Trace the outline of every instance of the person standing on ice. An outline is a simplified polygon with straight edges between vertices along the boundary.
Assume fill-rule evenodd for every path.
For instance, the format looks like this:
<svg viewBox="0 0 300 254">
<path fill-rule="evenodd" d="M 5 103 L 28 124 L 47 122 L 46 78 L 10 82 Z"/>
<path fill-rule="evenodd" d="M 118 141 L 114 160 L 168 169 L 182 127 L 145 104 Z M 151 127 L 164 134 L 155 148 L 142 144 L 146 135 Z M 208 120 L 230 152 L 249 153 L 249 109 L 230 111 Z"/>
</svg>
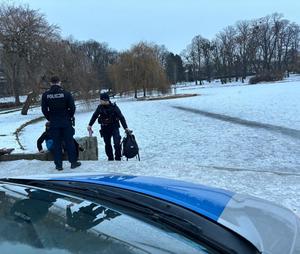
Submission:
<svg viewBox="0 0 300 254">
<path fill-rule="evenodd" d="M 98 117 L 98 123 L 101 125 L 100 134 L 104 141 L 105 145 L 105 151 L 109 161 L 115 160 L 120 161 L 121 159 L 121 137 L 119 131 L 120 126 L 120 122 L 126 133 L 131 132 L 128 128 L 126 121 L 118 106 L 110 101 L 108 93 L 100 93 L 100 104 L 95 111 L 92 116 L 88 125 L 87 129 L 91 134 L 92 130 L 92 126 L 95 122 Z M 111 143 L 111 138 L 113 138 L 115 154 L 115 156 L 113 155 L 113 151 Z"/>
<path fill-rule="evenodd" d="M 76 152 L 74 143 L 73 139 L 74 131 L 72 124 L 72 118 L 74 118 L 75 108 L 74 100 L 71 94 L 62 88 L 60 80 L 57 76 L 53 76 L 50 81 L 51 85 L 50 89 L 43 94 L 41 103 L 42 111 L 47 120 L 50 121 L 50 134 L 53 140 L 53 144 L 54 160 L 57 170 L 63 170 L 62 161 L 62 143 L 64 142 L 68 155 L 68 159 L 71 164 L 71 168 L 79 167 L 81 163 L 77 161 Z"/>
</svg>

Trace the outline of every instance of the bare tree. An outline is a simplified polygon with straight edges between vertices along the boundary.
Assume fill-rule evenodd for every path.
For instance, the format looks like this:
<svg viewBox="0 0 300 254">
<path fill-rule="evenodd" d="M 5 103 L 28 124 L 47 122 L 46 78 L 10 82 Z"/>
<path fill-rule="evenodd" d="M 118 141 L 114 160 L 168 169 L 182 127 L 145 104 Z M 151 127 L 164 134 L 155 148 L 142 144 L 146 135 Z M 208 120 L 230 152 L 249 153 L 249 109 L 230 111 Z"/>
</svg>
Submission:
<svg viewBox="0 0 300 254">
<path fill-rule="evenodd" d="M 242 77 L 242 81 L 243 83 L 245 79 L 251 68 L 250 68 L 249 64 L 250 62 L 251 48 L 253 44 L 252 38 L 252 34 L 251 23 L 248 21 L 241 21 L 236 24 L 237 33 L 236 40 L 236 44 L 237 50 L 236 48 L 236 53 L 239 59 L 239 69 L 237 75 L 238 73 Z"/>
<path fill-rule="evenodd" d="M 114 63 L 116 61 L 118 54 L 116 51 L 108 47 L 109 46 L 105 43 L 100 43 L 96 41 L 92 40 L 88 40 L 90 41 L 80 43 L 80 47 L 82 51 L 90 60 L 92 64 L 93 71 L 94 71 L 96 75 L 97 83 L 95 87 L 95 89 L 101 89 L 103 88 L 110 89 L 111 87 L 107 71 L 107 67 Z"/>
<path fill-rule="evenodd" d="M 211 41 L 207 40 L 199 35 L 195 36 L 185 50 L 181 54 L 184 60 L 186 69 L 191 74 L 189 80 L 197 81 L 205 78 L 209 81 L 211 76 L 221 78 L 222 83 L 230 82 L 234 76 L 237 81 L 241 77 L 243 82 L 247 75 L 254 74 L 259 76 L 258 80 L 262 79 L 268 81 L 280 79 L 283 77 L 283 73 L 292 71 L 297 69 L 299 46 L 299 25 L 290 22 L 284 18 L 282 14 L 275 13 L 271 15 L 249 21 L 243 21 L 237 22 L 235 26 L 231 26 L 227 27 L 217 34 L 215 39 Z"/>
<path fill-rule="evenodd" d="M 51 43 L 51 56 L 48 57 L 48 66 L 47 71 L 44 75 L 48 78 L 54 74 L 59 76 L 61 79 L 64 87 L 71 91 L 75 93 L 75 95 L 84 98 L 89 98 L 89 91 L 93 90 L 97 82 L 97 78 L 93 68 L 91 61 L 85 54 L 80 46 L 79 42 L 68 40 L 63 40 Z"/>
<path fill-rule="evenodd" d="M 43 58 L 48 54 L 46 47 L 47 41 L 57 38 L 57 27 L 48 24 L 43 15 L 34 10 L 30 10 L 28 6 L 16 6 L 0 5 L 0 42 L 2 46 L 2 61 L 4 72 L 12 89 L 15 99 L 16 104 L 20 104 L 20 100 L 19 97 L 21 92 L 25 92 L 36 87 L 39 79 L 44 70 Z M 23 113 L 27 112 L 26 108 Z"/>
</svg>

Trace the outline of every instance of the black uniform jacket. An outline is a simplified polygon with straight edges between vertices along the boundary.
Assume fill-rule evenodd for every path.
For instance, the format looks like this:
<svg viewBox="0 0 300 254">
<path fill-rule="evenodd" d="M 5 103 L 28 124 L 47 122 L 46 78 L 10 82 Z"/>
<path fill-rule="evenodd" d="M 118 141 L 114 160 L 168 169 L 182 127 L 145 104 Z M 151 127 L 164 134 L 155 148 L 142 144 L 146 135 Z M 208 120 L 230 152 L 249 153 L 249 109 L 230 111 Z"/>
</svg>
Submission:
<svg viewBox="0 0 300 254">
<path fill-rule="evenodd" d="M 112 128 L 116 127 L 119 128 L 120 126 L 119 122 L 121 122 L 122 126 L 124 129 L 128 128 L 127 125 L 126 121 L 118 106 L 114 103 L 110 103 L 109 105 L 99 105 L 93 114 L 90 120 L 89 125 L 92 126 L 98 117 L 98 121 L 100 125 L 101 123 L 101 128 Z"/>
<path fill-rule="evenodd" d="M 58 85 L 52 85 L 51 88 L 42 95 L 42 111 L 47 120 L 50 121 L 51 127 L 65 127 L 71 124 L 71 118 L 74 117 L 75 109 L 74 99 L 71 94 Z"/>
</svg>

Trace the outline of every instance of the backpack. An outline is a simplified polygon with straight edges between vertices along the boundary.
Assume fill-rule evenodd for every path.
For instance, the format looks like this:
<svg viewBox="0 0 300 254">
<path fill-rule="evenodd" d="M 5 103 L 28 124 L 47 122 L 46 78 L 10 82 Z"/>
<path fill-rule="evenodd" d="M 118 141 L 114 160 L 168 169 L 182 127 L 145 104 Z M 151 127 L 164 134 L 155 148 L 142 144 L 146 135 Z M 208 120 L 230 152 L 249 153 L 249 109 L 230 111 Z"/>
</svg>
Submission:
<svg viewBox="0 0 300 254">
<path fill-rule="evenodd" d="M 132 134 L 127 133 L 125 137 L 123 138 L 122 143 L 122 156 L 124 156 L 128 159 L 127 160 L 137 156 L 138 160 L 140 160 L 139 152 L 139 148 L 137 143 L 135 139 L 135 136 Z"/>
</svg>

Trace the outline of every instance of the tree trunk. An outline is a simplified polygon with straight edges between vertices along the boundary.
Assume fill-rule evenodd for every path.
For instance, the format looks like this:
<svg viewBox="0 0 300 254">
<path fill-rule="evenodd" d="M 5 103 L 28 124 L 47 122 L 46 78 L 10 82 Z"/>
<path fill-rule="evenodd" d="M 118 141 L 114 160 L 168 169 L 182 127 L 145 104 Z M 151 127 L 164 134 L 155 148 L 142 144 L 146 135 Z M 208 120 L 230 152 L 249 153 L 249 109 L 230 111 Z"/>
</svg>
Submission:
<svg viewBox="0 0 300 254">
<path fill-rule="evenodd" d="M 19 82 L 17 72 L 18 74 L 16 63 L 13 67 L 12 82 L 12 84 L 11 82 L 13 92 L 15 99 L 15 105 L 18 106 L 22 103 L 20 103 L 20 97 L 19 99 L 20 94 L 19 89 L 20 91 L 20 84 Z"/>
<path fill-rule="evenodd" d="M 18 106 L 21 104 L 20 99 L 19 84 L 19 82 L 15 79 L 13 79 L 13 82 L 12 86 L 15 99 L 15 105 Z"/>
<path fill-rule="evenodd" d="M 19 94 L 15 94 L 14 98 L 15 96 L 15 105 L 18 106 L 21 104 Z"/>
<path fill-rule="evenodd" d="M 34 92 L 30 92 L 27 96 L 26 100 L 22 108 L 21 113 L 23 115 L 27 115 L 29 108 L 33 101 L 34 96 L 35 98 L 35 94 Z"/>
</svg>

